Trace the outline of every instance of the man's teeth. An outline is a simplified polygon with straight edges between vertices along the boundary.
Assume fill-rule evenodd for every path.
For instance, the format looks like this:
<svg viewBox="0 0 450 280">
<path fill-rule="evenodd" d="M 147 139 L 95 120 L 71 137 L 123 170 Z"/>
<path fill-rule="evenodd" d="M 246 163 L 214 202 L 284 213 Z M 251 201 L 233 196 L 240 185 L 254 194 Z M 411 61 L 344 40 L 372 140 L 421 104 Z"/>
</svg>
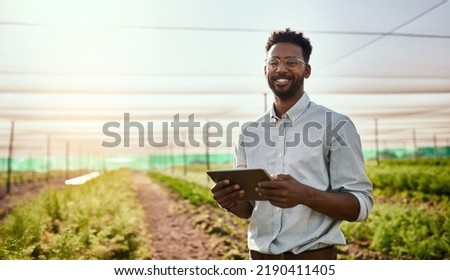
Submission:
<svg viewBox="0 0 450 280">
<path fill-rule="evenodd" d="M 281 83 L 285 83 L 289 81 L 288 79 L 276 79 L 276 82 Z"/>
</svg>

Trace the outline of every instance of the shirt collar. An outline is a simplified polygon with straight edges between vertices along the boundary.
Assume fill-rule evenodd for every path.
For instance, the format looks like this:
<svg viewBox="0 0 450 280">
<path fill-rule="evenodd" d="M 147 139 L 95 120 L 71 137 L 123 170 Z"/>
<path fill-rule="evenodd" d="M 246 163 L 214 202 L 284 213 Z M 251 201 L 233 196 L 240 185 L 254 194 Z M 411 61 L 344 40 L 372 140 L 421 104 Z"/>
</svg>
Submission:
<svg viewBox="0 0 450 280">
<path fill-rule="evenodd" d="M 286 117 L 284 117 L 292 121 L 296 120 L 302 113 L 306 110 L 310 103 L 310 99 L 307 93 L 305 92 L 304 92 L 301 98 L 285 113 Z M 279 119 L 276 115 L 274 105 L 272 105 L 272 107 L 270 111 L 270 116 L 271 120 L 275 121 Z"/>
</svg>

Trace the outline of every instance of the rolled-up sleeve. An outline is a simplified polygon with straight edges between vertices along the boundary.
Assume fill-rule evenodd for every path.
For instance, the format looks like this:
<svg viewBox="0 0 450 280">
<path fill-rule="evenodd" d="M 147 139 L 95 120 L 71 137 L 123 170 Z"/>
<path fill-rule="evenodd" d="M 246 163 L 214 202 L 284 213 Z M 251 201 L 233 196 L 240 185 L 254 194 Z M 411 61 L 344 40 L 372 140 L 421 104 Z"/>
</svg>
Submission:
<svg viewBox="0 0 450 280">
<path fill-rule="evenodd" d="M 373 189 L 373 185 L 368 178 L 365 171 L 365 164 L 363 156 L 360 137 L 354 125 L 351 120 L 344 116 L 339 120 L 346 122 L 336 134 L 336 138 L 331 139 L 331 145 L 329 155 L 329 164 L 330 180 L 331 186 L 334 191 L 348 192 L 352 194 L 358 199 L 360 206 L 360 210 L 357 221 L 362 221 L 366 220 L 373 206 L 373 199 L 371 194 Z"/>
</svg>

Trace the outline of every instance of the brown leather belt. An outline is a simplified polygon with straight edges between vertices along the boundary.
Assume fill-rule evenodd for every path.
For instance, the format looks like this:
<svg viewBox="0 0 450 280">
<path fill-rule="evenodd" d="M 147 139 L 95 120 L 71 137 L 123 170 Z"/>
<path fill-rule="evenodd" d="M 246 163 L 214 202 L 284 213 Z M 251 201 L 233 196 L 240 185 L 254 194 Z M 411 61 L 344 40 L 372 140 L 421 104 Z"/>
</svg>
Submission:
<svg viewBox="0 0 450 280">
<path fill-rule="evenodd" d="M 250 252 L 250 256 L 252 260 L 336 260 L 336 249 L 334 245 L 318 249 L 306 251 L 298 254 L 294 254 L 290 252 L 285 253 L 277 255 L 266 254 L 251 250 Z"/>
</svg>

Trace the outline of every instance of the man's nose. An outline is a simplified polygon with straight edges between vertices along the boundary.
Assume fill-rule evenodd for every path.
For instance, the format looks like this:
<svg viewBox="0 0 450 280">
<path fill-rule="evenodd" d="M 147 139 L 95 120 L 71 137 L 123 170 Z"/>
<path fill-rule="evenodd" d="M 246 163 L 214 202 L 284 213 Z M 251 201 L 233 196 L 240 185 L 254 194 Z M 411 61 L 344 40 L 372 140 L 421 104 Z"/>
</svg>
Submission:
<svg viewBox="0 0 450 280">
<path fill-rule="evenodd" d="M 276 72 L 286 72 L 287 70 L 286 66 L 285 65 L 284 61 L 280 61 L 280 62 L 276 69 Z"/>
</svg>

